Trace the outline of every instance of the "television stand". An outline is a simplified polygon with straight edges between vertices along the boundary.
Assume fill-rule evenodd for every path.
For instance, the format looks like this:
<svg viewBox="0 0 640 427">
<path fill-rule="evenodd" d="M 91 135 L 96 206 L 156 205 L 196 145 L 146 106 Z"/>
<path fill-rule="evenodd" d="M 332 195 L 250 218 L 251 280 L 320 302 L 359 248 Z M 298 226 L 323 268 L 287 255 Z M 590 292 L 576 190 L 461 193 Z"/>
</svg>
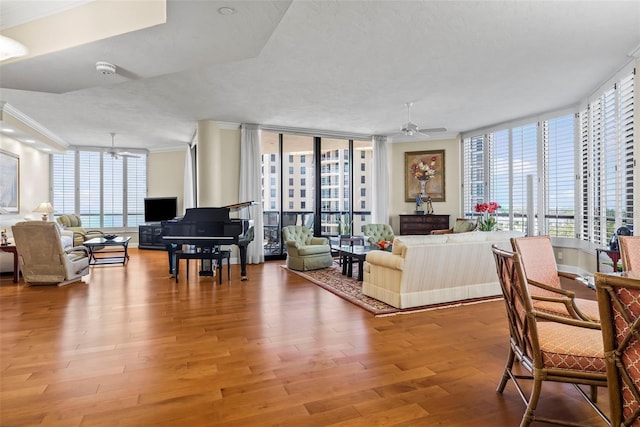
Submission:
<svg viewBox="0 0 640 427">
<path fill-rule="evenodd" d="M 166 250 L 166 245 L 163 240 L 161 234 L 162 229 L 161 222 L 152 222 L 139 225 L 139 241 L 138 248 L 143 249 Z"/>
</svg>

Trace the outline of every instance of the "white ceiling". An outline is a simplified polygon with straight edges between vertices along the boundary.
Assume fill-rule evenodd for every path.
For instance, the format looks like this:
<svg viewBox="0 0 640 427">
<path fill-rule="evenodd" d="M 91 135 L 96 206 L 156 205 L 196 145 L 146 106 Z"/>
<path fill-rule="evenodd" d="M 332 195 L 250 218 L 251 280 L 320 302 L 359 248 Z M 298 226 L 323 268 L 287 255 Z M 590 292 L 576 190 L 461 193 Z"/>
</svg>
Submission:
<svg viewBox="0 0 640 427">
<path fill-rule="evenodd" d="M 423 128 L 446 127 L 449 132 L 431 136 L 440 137 L 538 113 L 567 107 L 578 103 L 633 58 L 628 55 L 640 45 L 640 1 L 326 1 L 305 0 L 283 1 L 213 1 L 167 0 L 167 23 L 43 55 L 0 65 L 0 98 L 29 116 L 71 145 L 110 146 L 110 132 L 116 132 L 119 146 L 155 150 L 184 146 L 192 137 L 197 121 L 206 119 L 239 123 L 243 122 L 368 134 L 396 134 L 407 118 L 405 103 L 413 100 L 412 120 Z M 17 4 L 28 4 L 34 14 L 36 4 L 48 2 L 2 0 L 2 28 L 9 28 Z M 108 61 L 118 66 L 118 76 L 103 76 L 95 71 L 95 61 Z M 225 17 L 216 11 L 223 6 L 235 7 L 237 13 Z M 23 16 L 13 24 L 29 21 Z"/>
</svg>

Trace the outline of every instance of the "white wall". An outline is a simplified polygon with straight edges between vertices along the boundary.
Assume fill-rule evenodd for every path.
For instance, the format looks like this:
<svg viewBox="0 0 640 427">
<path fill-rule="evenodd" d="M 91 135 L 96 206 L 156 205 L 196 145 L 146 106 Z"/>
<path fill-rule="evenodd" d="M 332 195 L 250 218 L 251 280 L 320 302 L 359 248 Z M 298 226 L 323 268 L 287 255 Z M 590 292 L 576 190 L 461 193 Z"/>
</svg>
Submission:
<svg viewBox="0 0 640 427">
<path fill-rule="evenodd" d="M 7 229 L 9 236 L 12 237 L 11 225 L 26 219 L 39 219 L 42 214 L 32 212 L 41 202 L 49 200 L 50 173 L 49 164 L 49 155 L 2 134 L 0 138 L 0 149 L 19 156 L 20 163 L 19 180 L 19 213 L 0 215 L 0 229 Z M 13 258 L 12 254 L 0 252 L 0 272 L 13 271 Z"/>
<path fill-rule="evenodd" d="M 413 214 L 415 210 L 415 202 L 405 202 L 405 152 L 428 150 L 445 150 L 445 202 L 433 202 L 434 214 L 450 215 L 450 225 L 452 226 L 455 219 L 461 212 L 461 196 L 460 192 L 461 186 L 461 151 L 460 139 L 453 139 L 396 143 L 389 143 L 388 148 L 390 163 L 390 207 L 389 212 L 394 233 L 399 234 L 399 214 Z"/>
<path fill-rule="evenodd" d="M 178 197 L 178 202 L 177 211 L 179 216 L 184 213 L 183 205 L 184 177 L 184 167 L 186 152 L 186 146 L 183 150 L 149 153 L 148 158 L 147 170 L 148 176 L 148 189 L 147 193 L 148 197 Z"/>
</svg>

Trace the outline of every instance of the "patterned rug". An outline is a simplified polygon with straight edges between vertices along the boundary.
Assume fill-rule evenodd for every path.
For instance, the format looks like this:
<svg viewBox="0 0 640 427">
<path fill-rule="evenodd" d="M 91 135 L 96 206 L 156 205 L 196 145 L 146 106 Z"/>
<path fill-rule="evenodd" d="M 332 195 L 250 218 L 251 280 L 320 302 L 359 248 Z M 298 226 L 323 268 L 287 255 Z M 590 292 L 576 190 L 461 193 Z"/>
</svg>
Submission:
<svg viewBox="0 0 640 427">
<path fill-rule="evenodd" d="M 292 270 L 283 265 L 281 267 L 308 280 L 313 283 L 354 304 L 377 316 L 391 315 L 439 309 L 483 302 L 499 300 L 502 297 L 492 297 L 445 303 L 401 309 L 396 308 L 376 299 L 367 296 L 362 294 L 362 282 L 355 279 L 358 274 L 358 268 L 357 263 L 353 265 L 353 278 L 341 274 L 341 267 L 334 263 L 334 266 L 327 268 L 305 272 Z"/>
</svg>

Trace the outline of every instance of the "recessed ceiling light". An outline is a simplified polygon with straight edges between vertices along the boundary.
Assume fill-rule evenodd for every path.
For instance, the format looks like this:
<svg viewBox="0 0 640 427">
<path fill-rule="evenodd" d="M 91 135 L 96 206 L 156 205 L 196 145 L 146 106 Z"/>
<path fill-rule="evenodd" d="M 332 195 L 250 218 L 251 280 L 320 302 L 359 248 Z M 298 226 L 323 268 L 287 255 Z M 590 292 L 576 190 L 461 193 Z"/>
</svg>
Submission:
<svg viewBox="0 0 640 427">
<path fill-rule="evenodd" d="M 218 13 L 226 16 L 234 14 L 237 11 L 233 8 L 229 7 L 221 7 L 218 9 Z"/>
<path fill-rule="evenodd" d="M 16 132 L 13 129 L 9 128 L 2 128 L 2 131 L 7 133 L 11 133 Z"/>
<path fill-rule="evenodd" d="M 49 148 L 43 148 L 42 150 L 46 152 L 50 152 L 53 151 Z"/>
<path fill-rule="evenodd" d="M 35 140 L 31 139 L 25 139 L 24 142 L 31 144 L 35 143 Z"/>
</svg>

